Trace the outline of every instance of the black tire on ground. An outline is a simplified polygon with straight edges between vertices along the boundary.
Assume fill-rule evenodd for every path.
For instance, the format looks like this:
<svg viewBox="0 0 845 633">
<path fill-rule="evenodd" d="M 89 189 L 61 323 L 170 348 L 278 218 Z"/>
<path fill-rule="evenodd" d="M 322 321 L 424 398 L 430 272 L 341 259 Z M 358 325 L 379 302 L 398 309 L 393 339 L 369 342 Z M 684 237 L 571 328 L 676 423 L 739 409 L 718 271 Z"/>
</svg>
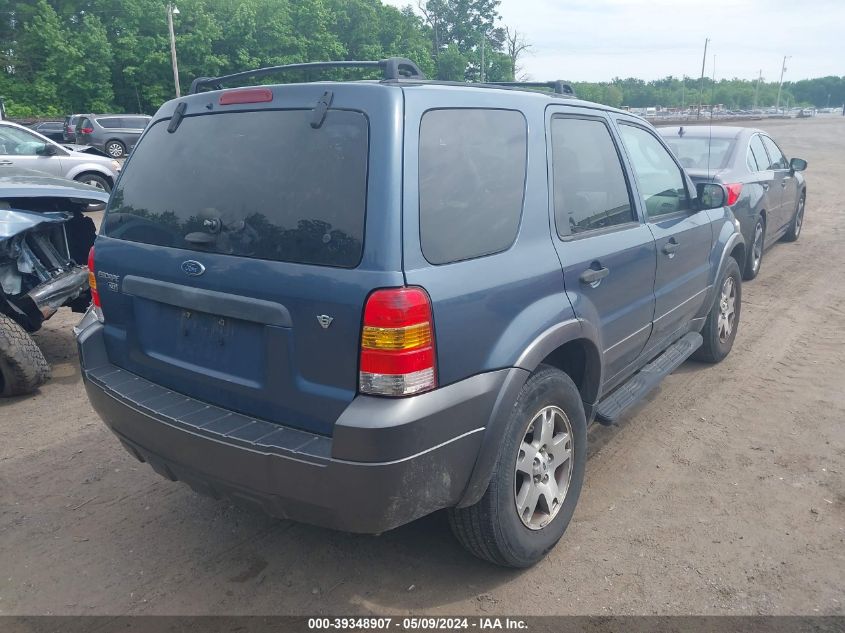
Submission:
<svg viewBox="0 0 845 633">
<path fill-rule="evenodd" d="M 739 265 L 733 257 L 729 257 L 715 288 L 715 298 L 701 333 L 704 340 L 703 344 L 693 353 L 692 358 L 699 361 L 710 363 L 717 363 L 724 359 L 730 352 L 736 336 L 740 322 L 741 302 L 741 277 Z M 730 280 L 734 293 L 732 318 L 730 332 L 723 331 L 719 324 L 721 315 L 725 306 L 723 292 Z"/>
<path fill-rule="evenodd" d="M 120 141 L 116 140 L 111 140 L 106 143 L 104 147 L 107 154 L 113 158 L 119 158 L 125 156 L 126 152 L 126 148 L 124 144 Z"/>
<path fill-rule="evenodd" d="M 42 353 L 28 333 L 10 318 L 4 315 L 0 315 L 0 396 L 5 397 L 23 395 L 33 392 L 50 377 L 50 368 Z"/>
<path fill-rule="evenodd" d="M 108 179 L 101 175 L 89 172 L 78 175 L 75 179 L 76 181 L 91 185 L 103 189 L 107 192 L 110 192 L 112 187 Z"/>
<path fill-rule="evenodd" d="M 498 565 L 521 568 L 533 565 L 545 556 L 561 538 L 573 515 L 582 486 L 586 456 L 586 419 L 580 395 L 575 385 L 568 375 L 553 367 L 541 365 L 522 388 L 504 432 L 492 478 L 484 495 L 474 506 L 449 510 L 450 526 L 457 539 L 473 555 Z M 549 406 L 559 408 L 569 421 L 571 429 L 571 444 L 564 442 L 563 446 L 569 446 L 571 466 L 568 488 L 558 509 L 548 524 L 537 529 L 527 527 L 517 510 L 516 471 L 517 460 L 523 452 L 521 446 L 537 414 Z M 554 477 L 557 469 L 548 471 Z"/>
<path fill-rule="evenodd" d="M 762 216 L 758 216 L 754 231 L 754 237 L 748 249 L 742 276 L 743 280 L 748 281 L 753 280 L 759 273 L 762 264 L 763 254 L 763 250 L 765 247 L 765 221 Z M 754 263 L 756 246 L 755 241 L 758 229 L 761 233 L 761 239 L 759 257 L 756 263 L 756 268 Z"/>
<path fill-rule="evenodd" d="M 799 238 L 804 222 L 804 213 L 805 209 L 806 193 L 801 193 L 793 218 L 787 231 L 783 238 L 784 242 L 794 242 Z"/>
</svg>

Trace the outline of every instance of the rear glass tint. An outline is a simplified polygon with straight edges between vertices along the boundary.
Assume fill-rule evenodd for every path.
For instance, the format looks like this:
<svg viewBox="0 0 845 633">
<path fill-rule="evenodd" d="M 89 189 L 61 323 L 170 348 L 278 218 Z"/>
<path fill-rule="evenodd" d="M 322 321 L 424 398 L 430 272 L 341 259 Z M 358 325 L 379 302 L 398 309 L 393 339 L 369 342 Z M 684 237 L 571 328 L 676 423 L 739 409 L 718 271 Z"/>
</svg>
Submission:
<svg viewBox="0 0 845 633">
<path fill-rule="evenodd" d="M 663 139 L 673 152 L 684 167 L 690 169 L 721 169 L 727 167 L 736 139 L 698 137 L 684 136 L 686 137 L 664 136 Z"/>
<path fill-rule="evenodd" d="M 426 112 L 421 121 L 419 149 L 419 191 L 421 244 L 424 257 L 433 264 L 441 264 L 505 251 L 515 241 L 522 210 L 526 164 L 527 140 L 526 122 L 521 113 L 515 111 L 484 109 L 445 109 Z"/>
<path fill-rule="evenodd" d="M 146 126 L 149 120 L 141 117 L 125 117 L 122 119 L 123 123 L 122 127 L 128 129 L 144 129 Z"/>
<path fill-rule="evenodd" d="M 111 198 L 103 230 L 107 236 L 150 244 L 271 260 L 353 268 L 361 259 L 365 215 L 368 149 L 368 122 L 360 112 L 330 110 L 319 129 L 311 128 L 311 110 L 232 112 L 228 113 L 185 117 L 175 133 L 167 133 L 168 120 L 152 124 L 135 150 Z"/>
</svg>

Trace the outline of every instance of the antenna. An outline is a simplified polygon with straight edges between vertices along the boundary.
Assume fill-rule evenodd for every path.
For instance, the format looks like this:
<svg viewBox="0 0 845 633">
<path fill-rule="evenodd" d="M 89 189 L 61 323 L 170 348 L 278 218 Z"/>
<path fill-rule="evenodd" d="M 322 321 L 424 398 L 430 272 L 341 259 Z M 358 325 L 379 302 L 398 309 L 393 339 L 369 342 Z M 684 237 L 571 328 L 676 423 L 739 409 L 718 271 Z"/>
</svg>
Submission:
<svg viewBox="0 0 845 633">
<path fill-rule="evenodd" d="M 712 82 L 710 111 L 709 124 L 708 152 L 707 169 L 707 180 L 710 181 L 711 177 L 710 169 L 711 161 L 712 134 L 713 118 L 713 110 L 715 98 L 715 78 L 716 56 L 714 53 L 713 60 L 713 67 Z"/>
<path fill-rule="evenodd" d="M 703 85 L 705 69 L 706 61 L 707 49 L 709 41 L 709 38 L 706 38 L 705 42 L 703 59 L 702 60 L 702 66 L 700 82 L 699 91 L 699 102 L 697 114 L 697 119 L 699 119 L 701 114 L 702 101 L 703 95 Z"/>
</svg>

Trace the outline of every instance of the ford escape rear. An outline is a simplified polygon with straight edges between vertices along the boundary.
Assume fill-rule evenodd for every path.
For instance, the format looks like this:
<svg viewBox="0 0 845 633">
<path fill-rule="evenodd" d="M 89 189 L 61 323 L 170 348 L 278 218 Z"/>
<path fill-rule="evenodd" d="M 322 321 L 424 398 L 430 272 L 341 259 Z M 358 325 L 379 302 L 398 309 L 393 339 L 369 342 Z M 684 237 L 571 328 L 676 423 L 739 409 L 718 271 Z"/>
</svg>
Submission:
<svg viewBox="0 0 845 633">
<path fill-rule="evenodd" d="M 95 303 L 77 330 L 86 389 L 96 410 L 131 453 L 170 479 L 183 481 L 206 494 L 257 504 L 273 515 L 350 531 L 381 532 L 446 507 L 457 537 L 472 553 L 502 565 L 529 566 L 559 540 L 573 514 L 583 478 L 588 421 L 613 423 L 689 355 L 716 362 L 729 352 L 737 332 L 741 286 L 736 260 L 745 249 L 720 184 L 693 185 L 649 125 L 630 115 L 573 99 L 569 88 L 555 81 L 552 94 L 489 85 L 452 85 L 426 81 L 410 61 L 306 64 L 310 70 L 354 64 L 382 68 L 383 81 L 309 83 L 211 90 L 243 76 L 197 80 L 190 95 L 163 105 L 141 138 L 115 189 L 91 259 Z M 247 72 L 252 77 L 304 67 L 296 66 Z"/>
</svg>

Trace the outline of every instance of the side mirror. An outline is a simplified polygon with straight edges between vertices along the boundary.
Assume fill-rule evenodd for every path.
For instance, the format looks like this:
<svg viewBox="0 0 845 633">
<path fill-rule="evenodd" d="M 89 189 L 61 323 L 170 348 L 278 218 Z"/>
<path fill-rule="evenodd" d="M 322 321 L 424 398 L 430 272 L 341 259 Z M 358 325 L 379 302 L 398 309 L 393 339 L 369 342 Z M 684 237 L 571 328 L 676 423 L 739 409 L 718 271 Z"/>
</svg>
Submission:
<svg viewBox="0 0 845 633">
<path fill-rule="evenodd" d="M 45 143 L 36 149 L 36 154 L 44 156 L 53 156 L 57 154 L 57 147 L 49 143 Z"/>
<path fill-rule="evenodd" d="M 697 183 L 696 188 L 698 196 L 698 206 L 699 210 L 704 210 L 720 208 L 725 206 L 728 198 L 727 192 L 724 186 L 718 183 Z"/>
<path fill-rule="evenodd" d="M 792 158 L 790 162 L 790 169 L 793 171 L 804 171 L 807 167 L 807 161 L 803 159 L 797 158 Z"/>
</svg>

